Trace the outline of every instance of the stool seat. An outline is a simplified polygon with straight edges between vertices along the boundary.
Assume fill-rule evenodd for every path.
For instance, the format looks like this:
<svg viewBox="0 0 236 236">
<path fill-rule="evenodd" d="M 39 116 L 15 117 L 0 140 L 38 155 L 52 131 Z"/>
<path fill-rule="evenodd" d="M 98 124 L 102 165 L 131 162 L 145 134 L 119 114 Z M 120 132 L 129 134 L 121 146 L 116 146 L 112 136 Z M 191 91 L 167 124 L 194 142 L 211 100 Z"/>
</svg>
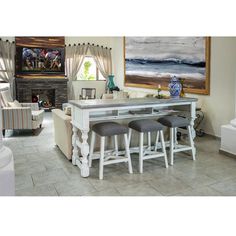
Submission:
<svg viewBox="0 0 236 236">
<path fill-rule="evenodd" d="M 163 125 L 169 127 L 185 127 L 190 125 L 190 121 L 187 119 L 182 117 L 174 116 L 167 116 L 163 117 L 159 119 L 158 118 L 158 122 L 159 122 Z"/>
<path fill-rule="evenodd" d="M 156 121 L 148 119 L 143 119 L 141 120 L 137 120 L 131 121 L 128 125 L 128 127 L 133 129 L 139 132 L 141 132 L 146 133 L 144 132 L 158 131 L 163 130 L 164 126 Z"/>
<path fill-rule="evenodd" d="M 155 158 L 164 157 L 165 164 L 166 168 L 168 168 L 168 164 L 165 147 L 164 137 L 163 132 L 164 126 L 158 122 L 150 119 L 142 119 L 140 120 L 136 120 L 132 121 L 128 124 L 129 130 L 129 144 L 131 140 L 132 129 L 139 133 L 139 152 L 138 150 L 139 156 L 139 172 L 143 174 L 143 161 L 149 159 Z M 151 139 L 151 135 L 152 131 L 157 133 L 156 139 L 155 146 L 154 150 L 152 150 Z M 158 141 L 159 139 L 159 133 L 161 137 L 161 142 L 162 152 L 157 152 Z M 147 133 L 148 137 L 147 139 L 148 143 L 147 148 L 144 149 L 144 134 Z"/>
<path fill-rule="evenodd" d="M 110 136 L 123 134 L 128 133 L 128 128 L 120 124 L 113 122 L 104 122 L 102 123 L 98 123 L 94 125 L 93 124 L 92 130 L 96 133 L 101 136 Z"/>
</svg>

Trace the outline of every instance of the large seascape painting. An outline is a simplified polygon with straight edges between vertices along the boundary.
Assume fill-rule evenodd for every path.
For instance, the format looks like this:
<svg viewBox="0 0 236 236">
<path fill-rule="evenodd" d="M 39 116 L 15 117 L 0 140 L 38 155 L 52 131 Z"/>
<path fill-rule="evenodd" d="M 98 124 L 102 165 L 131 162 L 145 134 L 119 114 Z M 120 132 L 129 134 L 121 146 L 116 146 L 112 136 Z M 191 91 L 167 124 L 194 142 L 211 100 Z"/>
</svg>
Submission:
<svg viewBox="0 0 236 236">
<path fill-rule="evenodd" d="M 184 88 L 186 92 L 202 94 L 209 94 L 209 85 L 210 43 L 210 38 L 204 37 L 125 37 L 124 42 L 125 70 L 125 85 L 128 86 L 150 88 L 157 88 L 159 84 L 165 89 L 167 88 L 170 81 L 171 76 L 175 75 L 176 76 L 184 81 Z"/>
</svg>

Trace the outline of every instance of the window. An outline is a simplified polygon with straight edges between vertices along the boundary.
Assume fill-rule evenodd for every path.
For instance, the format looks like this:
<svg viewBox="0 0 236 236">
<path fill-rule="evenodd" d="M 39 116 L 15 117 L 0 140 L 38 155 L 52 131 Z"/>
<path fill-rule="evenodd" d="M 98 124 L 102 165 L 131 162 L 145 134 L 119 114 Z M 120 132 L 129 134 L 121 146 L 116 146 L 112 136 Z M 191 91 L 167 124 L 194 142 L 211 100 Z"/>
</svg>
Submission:
<svg viewBox="0 0 236 236">
<path fill-rule="evenodd" d="M 98 80 L 106 80 L 103 76 L 98 68 L 94 59 L 90 56 L 86 56 L 84 60 L 80 70 L 78 74 L 77 75 L 77 80 L 87 80 L 91 81 Z"/>
</svg>

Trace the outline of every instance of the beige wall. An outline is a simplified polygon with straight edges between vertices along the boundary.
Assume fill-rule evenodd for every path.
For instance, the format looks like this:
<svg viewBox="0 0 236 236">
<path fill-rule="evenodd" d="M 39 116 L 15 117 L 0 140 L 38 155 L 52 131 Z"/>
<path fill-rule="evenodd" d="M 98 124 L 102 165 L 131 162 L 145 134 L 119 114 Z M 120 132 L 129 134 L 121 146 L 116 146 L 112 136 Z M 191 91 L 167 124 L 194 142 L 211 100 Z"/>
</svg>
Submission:
<svg viewBox="0 0 236 236">
<path fill-rule="evenodd" d="M 234 118 L 236 111 L 236 98 L 235 100 L 236 92 L 235 86 L 236 74 L 236 37 L 213 37 L 211 41 L 211 83 L 210 94 L 209 96 L 203 95 L 199 96 L 191 94 L 187 96 L 197 97 L 199 100 L 198 105 L 202 108 L 205 113 L 205 119 L 203 125 L 204 130 L 208 133 L 216 136 L 220 136 L 220 126 L 223 124 L 227 124 L 230 120 Z M 124 87 L 124 82 L 123 49 L 123 37 L 117 37 L 112 39 L 113 56 L 114 72 L 116 77 L 116 81 L 119 87 L 125 89 L 143 91 L 154 92 L 156 91 L 150 90 L 130 88 Z"/>
</svg>

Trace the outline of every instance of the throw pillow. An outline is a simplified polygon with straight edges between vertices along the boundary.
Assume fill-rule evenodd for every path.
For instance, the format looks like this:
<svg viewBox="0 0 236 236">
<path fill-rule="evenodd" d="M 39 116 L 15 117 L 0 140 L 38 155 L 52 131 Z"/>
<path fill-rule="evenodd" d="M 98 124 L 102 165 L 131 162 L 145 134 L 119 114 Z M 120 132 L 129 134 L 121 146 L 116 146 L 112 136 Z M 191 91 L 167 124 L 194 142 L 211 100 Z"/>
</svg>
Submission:
<svg viewBox="0 0 236 236">
<path fill-rule="evenodd" d="M 2 91 L 1 94 L 3 102 L 3 106 L 6 105 L 4 106 L 9 106 L 8 103 L 9 102 L 13 102 L 13 100 L 10 93 L 10 90 L 5 90 L 7 91 Z"/>
<path fill-rule="evenodd" d="M 64 109 L 65 115 L 71 116 L 71 107 L 67 106 L 69 107 L 65 107 Z"/>
<path fill-rule="evenodd" d="M 11 107 L 17 108 L 18 107 L 22 107 L 22 105 L 16 100 L 12 101 L 14 102 L 8 102 L 8 105 Z"/>
</svg>

